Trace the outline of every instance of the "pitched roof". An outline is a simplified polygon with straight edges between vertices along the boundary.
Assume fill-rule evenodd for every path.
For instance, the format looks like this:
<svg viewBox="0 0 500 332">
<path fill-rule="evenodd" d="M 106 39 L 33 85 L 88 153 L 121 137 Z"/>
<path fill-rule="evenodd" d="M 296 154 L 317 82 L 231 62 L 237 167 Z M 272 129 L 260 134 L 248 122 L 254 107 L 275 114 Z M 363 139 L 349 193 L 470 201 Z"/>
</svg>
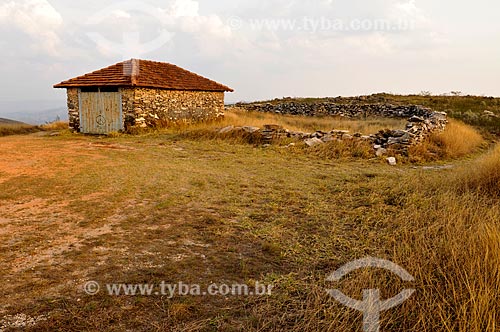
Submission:
<svg viewBox="0 0 500 332">
<path fill-rule="evenodd" d="M 231 88 L 171 64 L 144 60 L 131 59 L 88 74 L 64 81 L 58 84 L 54 85 L 54 88 L 62 88 L 100 86 L 134 87 L 157 88 L 177 90 L 234 92 Z"/>
</svg>

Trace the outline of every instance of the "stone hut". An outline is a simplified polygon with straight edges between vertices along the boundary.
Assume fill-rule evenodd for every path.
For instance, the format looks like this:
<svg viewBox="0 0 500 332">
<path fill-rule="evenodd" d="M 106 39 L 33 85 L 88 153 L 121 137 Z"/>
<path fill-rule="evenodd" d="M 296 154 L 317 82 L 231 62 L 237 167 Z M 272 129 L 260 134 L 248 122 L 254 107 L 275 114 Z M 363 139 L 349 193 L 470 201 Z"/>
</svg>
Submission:
<svg viewBox="0 0 500 332">
<path fill-rule="evenodd" d="M 233 92 L 231 88 L 171 64 L 143 60 L 131 59 L 91 73 L 56 84 L 53 88 L 66 88 L 70 128 L 78 132 L 93 134 L 106 134 L 119 131 L 133 127 L 146 127 L 181 122 L 197 122 L 215 120 L 224 116 L 224 92 Z"/>
</svg>

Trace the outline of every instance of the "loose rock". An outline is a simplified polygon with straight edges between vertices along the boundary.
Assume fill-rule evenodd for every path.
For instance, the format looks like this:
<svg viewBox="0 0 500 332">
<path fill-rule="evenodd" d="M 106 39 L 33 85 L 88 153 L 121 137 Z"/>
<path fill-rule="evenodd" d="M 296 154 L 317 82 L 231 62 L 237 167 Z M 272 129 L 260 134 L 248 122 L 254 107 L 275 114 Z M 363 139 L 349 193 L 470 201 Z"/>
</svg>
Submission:
<svg viewBox="0 0 500 332">
<path fill-rule="evenodd" d="M 381 157 L 385 155 L 386 153 L 387 155 L 387 149 L 383 148 L 380 148 L 376 150 L 376 155 L 377 157 Z"/>
<path fill-rule="evenodd" d="M 230 125 L 232 126 L 228 126 L 223 128 L 219 130 L 219 134 L 223 134 L 231 132 L 234 128 L 234 126 Z"/>
<path fill-rule="evenodd" d="M 310 147 L 316 146 L 317 145 L 324 144 L 324 142 L 322 140 L 315 137 L 309 139 L 307 139 L 304 141 L 306 145 L 308 145 Z"/>
<path fill-rule="evenodd" d="M 248 126 L 235 128 L 231 126 L 219 130 L 220 134 L 241 130 L 248 134 L 255 135 L 265 144 L 270 144 L 274 139 L 291 138 L 304 141 L 307 146 L 313 146 L 339 140 L 351 140 L 370 143 L 373 147 L 375 156 L 383 156 L 390 150 L 402 155 L 407 155 L 410 147 L 421 143 L 433 133 L 443 131 L 448 123 L 447 114 L 443 112 L 434 112 L 430 109 L 415 105 L 405 106 L 400 106 L 381 104 L 375 104 L 359 105 L 353 104 L 317 103 L 307 104 L 292 102 L 285 102 L 278 104 L 237 104 L 236 106 L 252 111 L 271 112 L 283 114 L 306 115 L 310 116 L 321 115 L 332 115 L 350 118 L 363 118 L 367 116 L 374 116 L 396 118 L 401 117 L 408 118 L 408 122 L 404 130 L 382 130 L 370 136 L 359 133 L 352 134 L 348 131 L 342 130 L 333 130 L 329 132 L 319 131 L 309 133 L 287 130 L 280 125 L 272 124 L 264 125 L 262 129 Z"/>
</svg>

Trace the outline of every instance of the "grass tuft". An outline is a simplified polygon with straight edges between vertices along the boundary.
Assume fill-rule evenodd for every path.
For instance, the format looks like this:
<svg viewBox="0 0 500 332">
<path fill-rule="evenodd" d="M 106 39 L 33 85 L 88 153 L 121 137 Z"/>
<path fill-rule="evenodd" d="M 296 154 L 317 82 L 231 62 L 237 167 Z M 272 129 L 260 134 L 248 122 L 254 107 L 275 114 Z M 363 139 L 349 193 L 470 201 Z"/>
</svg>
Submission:
<svg viewBox="0 0 500 332">
<path fill-rule="evenodd" d="M 482 136 L 476 129 L 457 120 L 450 120 L 446 128 L 443 132 L 436 133 L 432 135 L 425 141 L 421 144 L 411 147 L 409 151 L 409 160 L 412 162 L 418 162 L 433 161 L 445 159 L 454 159 L 466 156 L 478 150 L 485 142 Z"/>
<path fill-rule="evenodd" d="M 0 137 L 5 136 L 16 135 L 20 135 L 32 133 L 40 131 L 39 127 L 26 124 L 0 124 Z"/>
<path fill-rule="evenodd" d="M 495 149 L 485 156 L 476 161 L 472 168 L 468 167 L 462 170 L 456 181 L 460 192 L 475 192 L 489 195 L 497 197 L 500 197 L 500 144 Z"/>
<path fill-rule="evenodd" d="M 52 131 L 67 130 L 69 129 L 69 125 L 68 122 L 64 121 L 56 121 L 54 122 L 48 123 L 41 126 L 42 129 L 48 131 Z"/>
<path fill-rule="evenodd" d="M 485 141 L 479 132 L 470 126 L 455 120 L 451 120 L 444 132 L 432 135 L 430 139 L 432 144 L 434 144 L 442 149 L 442 157 L 449 158 L 458 158 L 469 154 L 475 151 Z"/>
<path fill-rule="evenodd" d="M 307 149 L 308 154 L 314 155 L 321 158 L 330 159 L 353 158 L 368 159 L 374 157 L 374 151 L 372 145 L 369 143 L 364 141 L 348 140 L 343 140 L 339 141 L 334 141 L 310 148 Z"/>
</svg>

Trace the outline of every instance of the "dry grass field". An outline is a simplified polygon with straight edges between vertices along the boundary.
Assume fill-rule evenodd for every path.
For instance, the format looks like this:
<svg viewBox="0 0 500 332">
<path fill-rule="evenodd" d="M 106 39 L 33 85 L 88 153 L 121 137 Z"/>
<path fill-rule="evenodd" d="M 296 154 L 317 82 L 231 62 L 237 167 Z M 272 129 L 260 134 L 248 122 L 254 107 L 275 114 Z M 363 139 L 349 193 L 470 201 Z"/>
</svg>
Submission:
<svg viewBox="0 0 500 332">
<path fill-rule="evenodd" d="M 169 129 L 159 129 L 158 132 L 163 132 L 181 134 L 199 134 L 212 137 L 214 129 L 229 126 L 250 126 L 261 127 L 267 124 L 275 124 L 280 125 L 287 129 L 292 131 L 313 132 L 319 130 L 325 131 L 338 130 L 348 130 L 353 133 L 373 134 L 384 128 L 395 129 L 400 129 L 404 128 L 407 122 L 405 119 L 377 118 L 370 118 L 361 120 L 335 117 L 331 116 L 318 117 L 314 117 L 287 115 L 281 115 L 249 111 L 235 107 L 225 111 L 225 117 L 218 122 L 214 123 L 188 124 L 168 124 Z"/>
<path fill-rule="evenodd" d="M 13 135 L 18 135 L 34 133 L 42 131 L 55 131 L 66 130 L 68 127 L 68 123 L 61 121 L 49 123 L 40 126 L 36 126 L 18 122 L 9 120 L 5 120 L 0 119 L 0 137 L 8 136 Z"/>
<path fill-rule="evenodd" d="M 29 125 L 25 124 L 0 123 L 0 137 L 12 135 L 26 134 L 35 132 L 39 130 L 36 126 Z"/>
<path fill-rule="evenodd" d="M 334 129 L 339 130 L 348 130 L 354 133 L 359 132 L 365 134 L 372 134 L 376 133 L 383 128 L 395 129 L 404 128 L 407 121 L 405 119 L 373 118 L 364 120 L 346 119 L 335 117 L 310 117 L 286 115 L 280 115 L 267 113 L 251 112 L 246 111 L 236 108 L 226 112 L 226 116 L 222 123 L 223 125 L 246 126 L 250 125 L 260 127 L 266 124 L 274 123 L 279 124 L 290 130 L 309 132 L 313 132 L 318 130 L 329 131 Z"/>
<path fill-rule="evenodd" d="M 488 146 L 473 128 L 454 121 L 445 133 L 431 138 L 424 149 L 413 152 L 414 161 L 436 160 L 436 164 L 413 164 L 408 159 L 396 167 L 387 166 L 384 160 L 327 151 L 350 148 L 326 145 L 316 149 L 286 148 L 279 144 L 266 148 L 237 139 L 223 139 L 195 134 L 209 128 L 173 129 L 133 136 L 121 135 L 105 138 L 68 134 L 57 136 L 12 136 L 0 138 L 0 274 L 3 282 L 0 291 L 0 331 L 362 331 L 362 313 L 341 306 L 325 292 L 335 287 L 354 298 L 361 298 L 363 288 L 380 288 L 383 298 L 390 298 L 405 288 L 416 288 L 415 294 L 402 305 L 381 313 L 381 331 L 448 331 L 479 332 L 500 330 L 500 147 Z M 253 296 L 111 296 L 103 290 L 106 283 L 157 284 L 163 282 L 208 285 L 212 283 L 273 284 L 272 296 Z M 339 123 L 329 119 L 266 118 L 237 114 L 216 125 L 279 123 L 296 130 L 334 129 L 369 130 L 373 124 Z M 361 269 L 337 283 L 326 282 L 327 276 L 347 262 L 368 256 L 387 259 L 405 268 L 416 280 L 407 284 L 384 270 Z M 81 288 L 90 280 L 100 283 L 102 292 L 90 297 Z M 399 123 L 381 123 L 385 127 L 401 127 Z"/>
</svg>

